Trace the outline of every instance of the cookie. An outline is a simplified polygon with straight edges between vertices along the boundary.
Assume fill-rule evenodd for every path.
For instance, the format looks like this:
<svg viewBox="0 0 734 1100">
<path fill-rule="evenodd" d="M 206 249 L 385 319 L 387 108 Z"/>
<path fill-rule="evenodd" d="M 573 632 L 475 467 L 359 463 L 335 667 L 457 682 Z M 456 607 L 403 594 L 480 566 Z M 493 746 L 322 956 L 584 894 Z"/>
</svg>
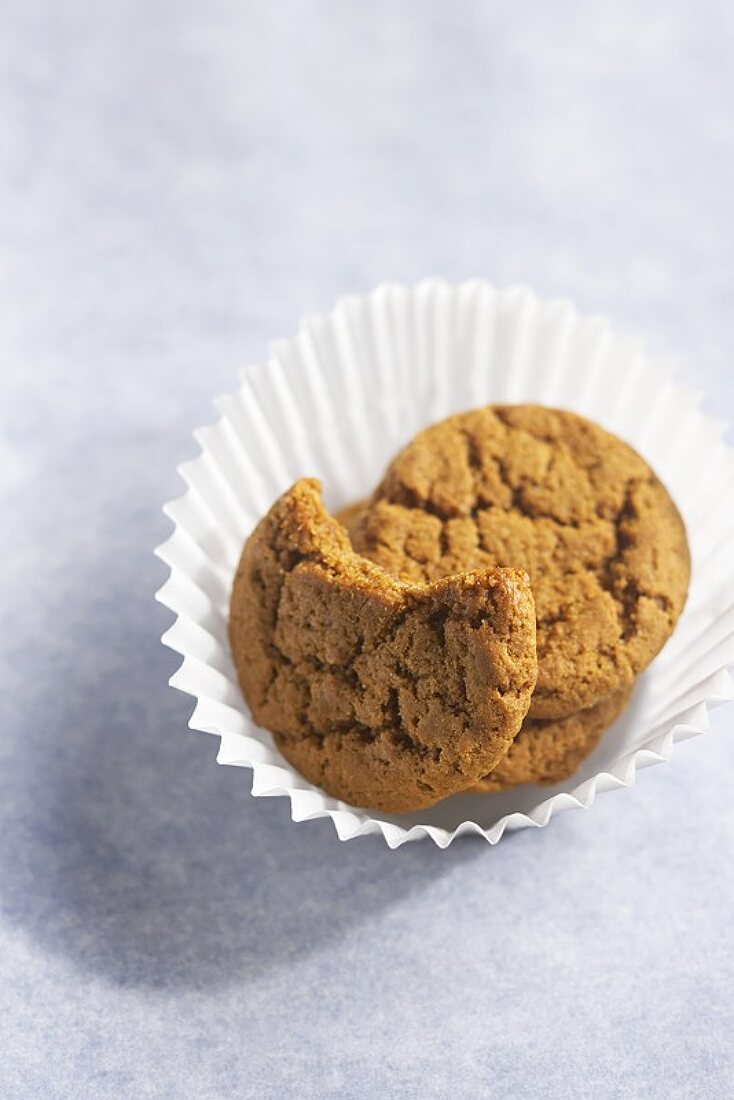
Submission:
<svg viewBox="0 0 734 1100">
<path fill-rule="evenodd" d="M 494 769 L 517 733 L 528 708 L 537 673 L 534 605 L 527 576 L 521 571 L 489 568 L 432 583 L 400 581 L 353 552 L 346 530 L 323 509 L 318 481 L 300 480 L 277 501 L 246 542 L 233 586 L 229 624 L 230 644 L 241 687 L 255 721 L 271 731 L 281 752 L 308 780 L 348 803 L 394 812 L 418 809 L 467 787 Z"/>
<path fill-rule="evenodd" d="M 393 461 L 366 508 L 350 515 L 349 528 L 355 549 L 400 578 L 415 581 L 431 581 L 460 571 L 492 566 L 522 567 L 529 573 L 536 604 L 539 673 L 530 713 L 535 718 L 560 718 L 585 709 L 629 685 L 658 652 L 674 628 L 686 598 L 690 567 L 684 524 L 667 491 L 644 460 L 627 444 L 584 418 L 568 412 L 529 405 L 488 407 L 452 417 L 419 433 Z"/>
<path fill-rule="evenodd" d="M 631 692 L 629 687 L 601 701 L 593 707 L 562 719 L 542 720 L 527 718 L 507 753 L 491 773 L 470 788 L 470 792 L 487 792 L 500 791 L 521 784 L 554 784 L 572 776 L 589 753 L 596 747 L 604 733 L 619 716 L 627 705 Z"/>
</svg>

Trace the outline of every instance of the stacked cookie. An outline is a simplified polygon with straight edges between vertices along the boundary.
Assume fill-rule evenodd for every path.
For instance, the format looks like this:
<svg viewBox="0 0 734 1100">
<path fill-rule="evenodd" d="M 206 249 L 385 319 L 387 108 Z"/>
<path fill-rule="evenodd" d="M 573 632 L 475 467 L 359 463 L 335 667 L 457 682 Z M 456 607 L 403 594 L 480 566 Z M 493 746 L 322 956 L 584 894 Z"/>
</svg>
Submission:
<svg viewBox="0 0 734 1100">
<path fill-rule="evenodd" d="M 534 406 L 497 406 L 460 414 L 424 430 L 394 459 L 370 501 L 347 518 L 354 548 L 399 577 L 424 581 L 480 566 L 513 564 L 528 571 L 536 605 L 539 673 L 526 724 L 500 766 L 480 784 L 483 789 L 496 789 L 523 782 L 556 782 L 571 775 L 626 704 L 636 675 L 647 665 L 671 634 L 686 598 L 690 567 L 684 526 L 673 501 L 647 464 L 631 448 L 596 425 L 571 413 Z"/>
<path fill-rule="evenodd" d="M 253 658 L 242 638 L 259 636 L 253 624 L 264 622 L 250 572 L 240 567 L 232 602 L 232 648 L 245 694 L 257 719 L 273 731 L 282 750 L 308 777 L 344 799 L 387 809 L 418 808 L 459 789 L 497 790 L 523 782 L 556 782 L 572 774 L 626 704 L 636 677 L 669 638 L 685 601 L 690 568 L 684 527 L 677 509 L 659 480 L 636 452 L 600 427 L 571 413 L 534 406 L 493 406 L 454 416 L 419 433 L 392 462 L 371 498 L 341 515 L 350 539 L 332 519 L 339 549 L 318 560 L 356 609 L 380 579 L 411 606 L 422 603 L 428 632 L 412 629 L 404 603 L 395 614 L 409 629 L 386 665 L 370 679 L 360 665 L 367 639 L 361 626 L 352 630 L 347 679 L 354 691 L 351 706 L 341 707 L 346 691 L 335 682 L 325 710 L 314 706 L 314 693 L 321 699 L 320 675 L 329 675 L 333 665 L 322 651 L 301 666 L 300 696 L 287 718 L 271 713 L 275 700 L 289 698 L 292 657 L 272 635 L 260 645 L 266 669 L 268 708 L 261 710 L 248 677 Z M 381 764 L 366 788 L 353 783 L 368 749 L 350 750 L 350 784 L 330 777 L 356 736 L 363 746 L 379 746 Z M 472 601 L 481 587 L 513 594 L 524 611 L 512 621 L 494 603 L 483 621 Z M 451 577 L 452 625 L 462 624 L 462 646 L 454 650 L 440 615 L 425 610 Z M 300 632 L 343 632 L 343 622 L 323 606 L 300 619 Z M 414 784 L 406 799 L 380 797 L 380 781 L 408 772 Z M 420 689 L 413 690 L 418 638 L 431 652 Z M 437 783 L 420 773 L 432 753 L 446 764 Z M 537 635 L 531 640 L 528 625 L 529 591 L 534 600 Z M 378 632 L 371 636 L 378 653 L 394 636 Z M 458 581 L 469 573 L 472 598 L 467 604 Z M 528 645 L 537 664 L 537 683 L 530 684 Z M 518 707 L 502 710 L 497 704 L 508 690 Z M 467 682 L 476 687 L 483 676 L 485 691 L 469 699 Z M 296 568 L 313 560 L 313 546 L 305 557 L 291 556 Z M 304 742 L 318 762 L 303 766 Z M 283 630 L 278 598 L 269 609 Z M 246 622 L 241 613 L 244 592 L 250 593 Z M 262 534 L 259 547 L 249 558 L 263 562 Z M 372 708 L 360 711 L 358 702 L 369 696 Z M 351 581 L 344 581 L 344 556 L 348 558 Z M 355 569 L 366 588 L 353 587 Z M 527 715 L 516 719 L 527 696 Z M 507 630 L 516 632 L 514 648 Z"/>
</svg>

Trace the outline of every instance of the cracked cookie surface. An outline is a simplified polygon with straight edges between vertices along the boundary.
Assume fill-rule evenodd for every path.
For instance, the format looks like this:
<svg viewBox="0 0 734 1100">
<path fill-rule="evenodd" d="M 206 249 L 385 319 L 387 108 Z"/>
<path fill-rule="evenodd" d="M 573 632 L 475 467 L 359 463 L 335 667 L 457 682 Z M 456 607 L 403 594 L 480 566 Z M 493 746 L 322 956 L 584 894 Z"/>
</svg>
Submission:
<svg viewBox="0 0 734 1100">
<path fill-rule="evenodd" d="M 537 673 L 534 603 L 525 572 L 488 568 L 432 583 L 400 581 L 353 552 L 347 533 L 323 508 L 318 481 L 302 480 L 282 496 L 260 522 L 245 545 L 232 590 L 229 628 L 231 649 L 243 693 L 255 720 L 272 732 L 280 750 L 307 779 L 344 801 L 392 812 L 421 808 L 467 787 L 492 770 L 506 752 L 526 715 Z"/>
<path fill-rule="evenodd" d="M 539 675 L 529 714 L 538 718 L 559 718 L 587 708 L 630 684 L 669 638 L 685 602 L 691 566 L 683 521 L 667 491 L 643 459 L 625 443 L 584 418 L 568 412 L 528 405 L 487 407 L 451 417 L 419 433 L 391 463 L 379 487 L 362 509 L 350 509 L 346 521 L 355 549 L 400 578 L 428 581 L 466 570 L 495 565 L 524 568 L 530 576 L 536 604 Z"/>
<path fill-rule="evenodd" d="M 527 718 L 507 753 L 491 773 L 470 788 L 470 792 L 495 792 L 522 784 L 554 784 L 572 776 L 585 758 L 596 746 L 607 729 L 620 715 L 628 703 L 632 689 L 626 688 L 599 702 L 593 707 L 561 719 L 542 720 Z"/>
</svg>

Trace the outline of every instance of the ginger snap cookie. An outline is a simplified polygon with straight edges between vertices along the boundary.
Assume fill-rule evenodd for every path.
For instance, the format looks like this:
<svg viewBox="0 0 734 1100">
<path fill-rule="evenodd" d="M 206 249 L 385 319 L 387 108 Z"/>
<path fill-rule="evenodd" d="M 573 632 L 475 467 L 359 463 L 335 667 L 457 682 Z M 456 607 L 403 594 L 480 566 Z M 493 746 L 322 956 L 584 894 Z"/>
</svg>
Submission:
<svg viewBox="0 0 734 1100">
<path fill-rule="evenodd" d="M 380 485 L 362 510 L 349 510 L 348 527 L 355 549 L 401 579 L 428 582 L 460 571 L 492 566 L 522 567 L 529 573 L 536 604 L 539 675 L 529 714 L 536 718 L 560 718 L 588 708 L 632 683 L 669 638 L 685 602 L 691 566 L 684 525 L 673 501 L 652 470 L 633 449 L 592 422 L 569 412 L 529 405 L 487 407 L 451 417 L 419 433 L 391 463 Z"/>
<path fill-rule="evenodd" d="M 535 609 L 527 576 L 523 571 L 487 568 L 431 583 L 399 580 L 353 552 L 346 530 L 324 510 L 317 481 L 300 480 L 278 500 L 247 540 L 235 578 L 231 599 L 229 630 L 231 648 L 242 691 L 256 721 L 271 731 L 283 755 L 310 781 L 346 802 L 396 813 L 421 808 L 470 785 L 496 768 L 522 724 L 536 680 Z"/>
<path fill-rule="evenodd" d="M 500 791 L 521 784 L 554 784 L 573 775 L 587 755 L 596 747 L 604 733 L 623 711 L 631 695 L 631 688 L 626 688 L 608 697 L 589 709 L 561 719 L 542 720 L 527 718 L 507 753 L 491 773 L 470 788 L 470 792 L 489 792 Z"/>
</svg>

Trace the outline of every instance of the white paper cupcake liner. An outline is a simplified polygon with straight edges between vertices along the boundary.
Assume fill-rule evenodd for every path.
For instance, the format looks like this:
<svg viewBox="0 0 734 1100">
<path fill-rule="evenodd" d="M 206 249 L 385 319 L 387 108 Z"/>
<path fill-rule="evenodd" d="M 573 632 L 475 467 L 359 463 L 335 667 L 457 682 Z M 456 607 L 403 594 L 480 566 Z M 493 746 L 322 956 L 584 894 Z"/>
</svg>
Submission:
<svg viewBox="0 0 734 1100">
<path fill-rule="evenodd" d="M 700 395 L 673 382 L 666 369 L 649 361 L 638 343 L 614 333 L 605 318 L 580 316 L 568 301 L 543 301 L 526 288 L 498 289 L 479 279 L 454 286 L 432 279 L 411 287 L 384 284 L 365 297 L 344 297 L 329 315 L 306 320 L 295 338 L 274 343 L 266 365 L 243 370 L 239 391 L 218 401 L 221 419 L 195 433 L 202 454 L 179 469 L 188 491 L 163 509 L 176 526 L 172 535 L 156 552 L 172 572 L 156 597 L 177 616 L 162 640 L 184 658 L 170 684 L 196 698 L 189 726 L 219 736 L 219 763 L 252 769 L 253 796 L 288 795 L 294 822 L 328 815 L 342 840 L 380 831 L 391 848 L 427 835 L 443 848 L 464 833 L 479 833 L 494 845 L 507 829 L 545 825 L 558 810 L 592 805 L 598 792 L 632 785 L 637 769 L 669 758 L 675 741 L 706 731 L 709 706 L 734 697 L 729 671 L 734 664 L 734 454 L 721 440 L 725 425 L 698 410 Z M 458 794 L 428 810 L 395 817 L 352 807 L 311 786 L 277 751 L 269 734 L 253 723 L 239 689 L 227 642 L 229 588 L 245 538 L 276 497 L 301 476 L 321 478 L 326 505 L 334 510 L 369 494 L 395 452 L 420 428 L 451 413 L 494 402 L 534 402 L 579 411 L 628 441 L 646 458 L 670 490 L 686 521 L 693 563 L 689 602 L 671 640 L 639 681 L 632 704 L 573 778 L 552 788 L 526 786 L 498 794 Z"/>
</svg>

